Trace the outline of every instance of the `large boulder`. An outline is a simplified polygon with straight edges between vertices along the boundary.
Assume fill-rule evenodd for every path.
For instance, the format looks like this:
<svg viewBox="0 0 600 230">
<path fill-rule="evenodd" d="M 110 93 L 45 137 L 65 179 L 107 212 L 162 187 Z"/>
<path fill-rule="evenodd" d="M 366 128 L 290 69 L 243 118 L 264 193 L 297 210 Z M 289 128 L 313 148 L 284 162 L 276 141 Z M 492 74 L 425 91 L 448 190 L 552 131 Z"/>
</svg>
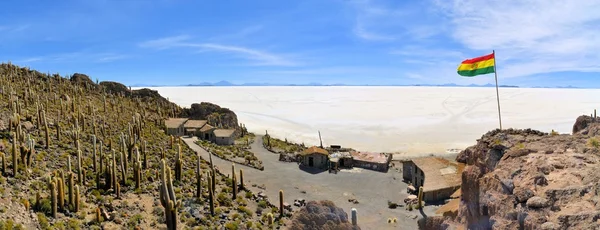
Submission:
<svg viewBox="0 0 600 230">
<path fill-rule="evenodd" d="M 336 230 L 340 229 L 349 230 L 359 230 L 360 226 L 353 226 L 349 219 L 348 214 L 343 209 L 338 207 L 331 201 L 324 200 L 326 201 L 310 201 L 302 208 L 295 213 L 290 221 L 289 230 L 319 229 L 326 230 Z"/>
<path fill-rule="evenodd" d="M 206 120 L 208 121 L 208 123 L 216 127 L 222 128 L 226 128 L 239 129 L 239 125 L 238 121 L 237 116 L 234 112 L 230 110 L 208 102 L 203 102 L 199 103 L 195 103 L 191 105 L 191 108 L 187 108 L 183 109 L 181 117 L 187 117 L 191 119 Z"/>
</svg>

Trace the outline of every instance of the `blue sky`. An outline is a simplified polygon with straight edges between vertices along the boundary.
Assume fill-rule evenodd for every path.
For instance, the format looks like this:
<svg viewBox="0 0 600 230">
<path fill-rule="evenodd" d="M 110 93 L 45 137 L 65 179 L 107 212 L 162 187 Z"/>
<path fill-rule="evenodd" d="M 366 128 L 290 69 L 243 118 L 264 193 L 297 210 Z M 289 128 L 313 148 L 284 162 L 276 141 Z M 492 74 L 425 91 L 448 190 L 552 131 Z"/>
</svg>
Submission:
<svg viewBox="0 0 600 230">
<path fill-rule="evenodd" d="M 493 74 L 469 78 L 458 77 L 455 70 L 462 60 L 490 53 L 496 49 L 499 83 L 526 86 L 545 86 L 570 85 L 600 88 L 600 0 L 561 1 L 549 0 L 371 0 L 304 0 L 300 1 L 258 0 L 203 1 L 181 0 L 92 0 L 28 1 L 6 0 L 0 10 L 0 61 L 13 63 L 46 72 L 69 74 L 76 72 L 85 73 L 94 79 L 119 81 L 125 84 L 161 84 L 172 85 L 226 80 L 235 83 L 254 82 L 287 83 L 405 84 L 442 83 L 477 84 L 494 83 Z"/>
</svg>

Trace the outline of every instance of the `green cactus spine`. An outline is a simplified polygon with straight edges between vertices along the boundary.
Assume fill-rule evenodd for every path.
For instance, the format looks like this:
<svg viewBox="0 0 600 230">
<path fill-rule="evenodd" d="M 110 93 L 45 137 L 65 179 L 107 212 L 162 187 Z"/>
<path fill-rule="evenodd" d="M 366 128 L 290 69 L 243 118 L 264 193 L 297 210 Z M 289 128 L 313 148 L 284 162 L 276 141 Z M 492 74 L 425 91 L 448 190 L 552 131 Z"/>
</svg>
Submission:
<svg viewBox="0 0 600 230">
<path fill-rule="evenodd" d="M 279 193 L 279 206 L 280 218 L 283 218 L 284 216 L 284 194 L 283 190 L 280 190 Z"/>
<path fill-rule="evenodd" d="M 57 210 L 57 197 L 56 186 L 55 182 L 51 182 L 50 185 L 51 195 L 51 199 L 52 217 L 55 218 L 56 218 Z"/>
</svg>

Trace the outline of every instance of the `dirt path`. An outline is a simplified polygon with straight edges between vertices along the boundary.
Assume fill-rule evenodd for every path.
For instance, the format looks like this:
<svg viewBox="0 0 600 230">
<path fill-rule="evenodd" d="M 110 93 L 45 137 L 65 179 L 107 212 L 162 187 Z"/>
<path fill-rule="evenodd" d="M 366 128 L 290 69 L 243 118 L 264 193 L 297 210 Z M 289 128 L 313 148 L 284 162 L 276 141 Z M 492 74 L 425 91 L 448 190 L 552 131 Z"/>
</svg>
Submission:
<svg viewBox="0 0 600 230">
<path fill-rule="evenodd" d="M 250 151 L 263 161 L 264 171 L 260 171 L 237 163 L 235 168 L 244 170 L 244 178 L 247 185 L 264 185 L 266 190 L 248 186 L 254 192 L 264 191 L 272 202 L 276 203 L 278 199 L 278 190 L 284 190 L 284 201 L 292 205 L 294 199 L 303 198 L 307 200 L 330 200 L 350 214 L 351 208 L 357 208 L 359 223 L 362 229 L 393 229 L 401 227 L 403 229 L 417 229 L 416 216 L 420 214 L 416 211 L 408 212 L 404 208 L 392 209 L 387 209 L 387 201 L 392 200 L 398 202 L 406 197 L 406 185 L 401 180 L 401 173 L 391 170 L 387 173 L 358 169 L 344 170 L 336 174 L 331 174 L 326 171 L 318 173 L 301 170 L 297 163 L 278 162 L 278 155 L 270 152 L 262 147 L 262 136 L 257 136 Z M 213 162 L 224 174 L 230 174 L 231 162 L 213 156 Z M 195 138 L 182 138 L 188 145 L 205 159 L 209 158 L 209 153 L 194 143 Z M 387 218 L 397 218 L 398 222 L 395 226 L 387 223 Z M 347 199 L 356 199 L 361 203 L 357 204 L 349 203 Z M 431 213 L 433 208 L 425 209 L 425 213 Z"/>
</svg>

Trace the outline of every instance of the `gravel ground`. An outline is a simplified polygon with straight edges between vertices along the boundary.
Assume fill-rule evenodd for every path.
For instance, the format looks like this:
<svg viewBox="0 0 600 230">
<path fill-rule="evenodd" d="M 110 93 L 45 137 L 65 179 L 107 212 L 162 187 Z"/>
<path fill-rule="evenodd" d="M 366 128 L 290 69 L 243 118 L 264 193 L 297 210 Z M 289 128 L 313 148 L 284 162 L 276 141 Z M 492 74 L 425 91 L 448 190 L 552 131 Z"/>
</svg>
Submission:
<svg viewBox="0 0 600 230">
<path fill-rule="evenodd" d="M 408 212 L 403 206 L 396 209 L 388 209 L 387 204 L 388 199 L 400 203 L 407 196 L 406 191 L 407 185 L 403 183 L 401 171 L 392 168 L 386 173 L 357 168 L 341 171 L 336 174 L 331 174 L 327 171 L 314 171 L 301 169 L 297 163 L 287 163 L 278 161 L 278 155 L 270 152 L 263 148 L 261 136 L 257 136 L 255 141 L 251 146 L 251 150 L 264 164 L 266 170 L 262 171 L 236 164 L 236 169 L 243 169 L 245 182 L 247 186 L 254 184 L 258 187 L 250 187 L 255 192 L 263 191 L 273 203 L 277 203 L 279 190 L 284 190 L 284 202 L 293 204 L 294 199 L 303 198 L 307 200 L 330 200 L 350 214 L 351 208 L 356 208 L 358 213 L 358 222 L 362 229 L 417 229 L 417 219 L 423 215 L 418 210 Z M 219 169 L 226 174 L 231 170 L 231 162 L 213 156 L 213 160 Z M 194 143 L 195 138 L 184 138 L 183 140 L 193 149 L 199 153 L 203 158 L 208 159 L 208 153 Z M 435 212 L 436 206 L 426 206 L 422 213 L 426 215 L 431 215 Z M 397 218 L 398 222 L 394 224 L 387 224 L 388 218 Z M 358 199 L 358 204 L 349 203 L 348 199 Z M 265 190 L 258 188 L 264 186 Z"/>
</svg>

